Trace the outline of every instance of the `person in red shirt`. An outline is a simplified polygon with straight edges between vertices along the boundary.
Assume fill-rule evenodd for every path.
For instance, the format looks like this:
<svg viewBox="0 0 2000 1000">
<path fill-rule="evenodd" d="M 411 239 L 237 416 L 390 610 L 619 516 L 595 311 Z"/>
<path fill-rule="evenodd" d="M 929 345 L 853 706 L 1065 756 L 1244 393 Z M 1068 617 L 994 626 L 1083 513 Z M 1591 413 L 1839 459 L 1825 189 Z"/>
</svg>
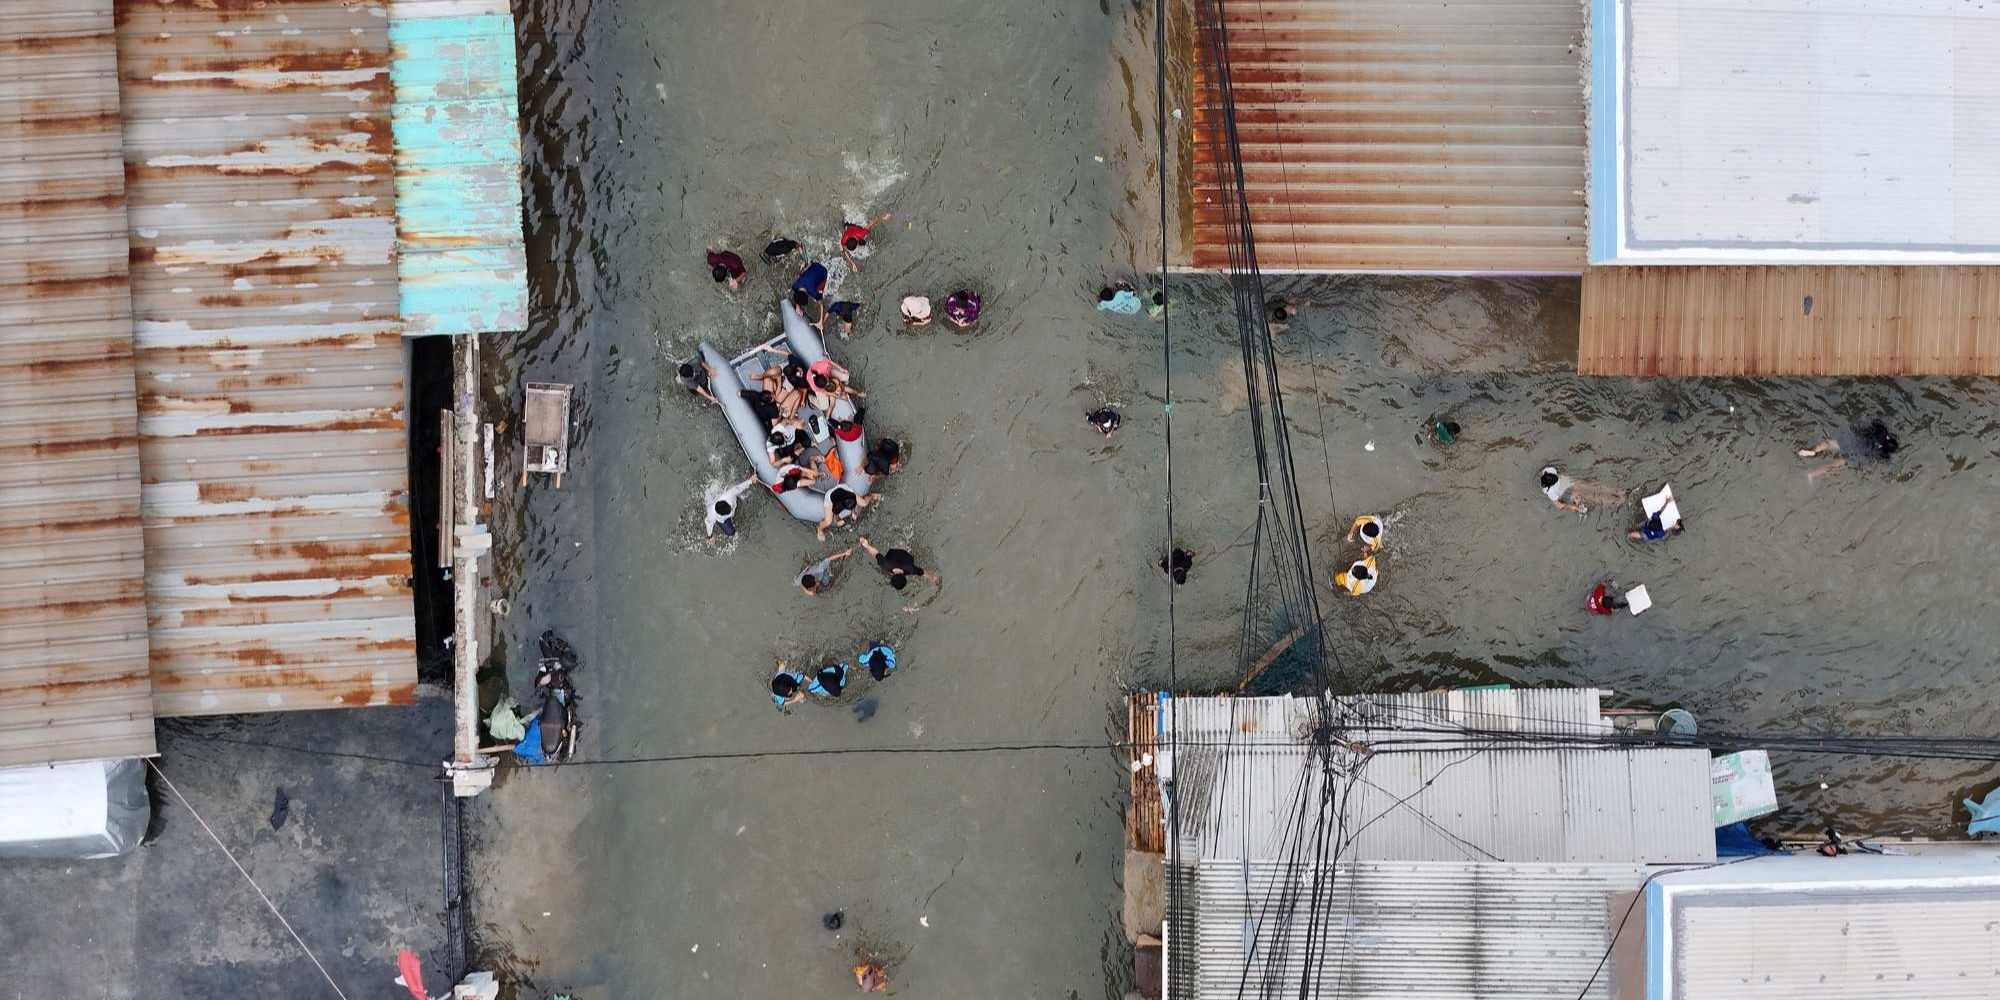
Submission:
<svg viewBox="0 0 2000 1000">
<path fill-rule="evenodd" d="M 843 255 L 852 271 L 861 271 L 859 260 L 872 254 L 872 248 L 867 241 L 872 227 L 890 219 L 890 213 L 884 213 L 872 220 L 865 220 L 861 223 L 844 222 L 841 235 L 841 247 Z"/>
<path fill-rule="evenodd" d="M 739 289 L 746 272 L 746 268 L 740 256 L 731 251 L 717 251 L 711 248 L 706 250 L 706 258 L 714 281 L 718 283 L 726 283 L 731 290 Z"/>
<path fill-rule="evenodd" d="M 1615 580 L 1608 580 L 1597 583 L 1587 599 L 1586 606 L 1588 614 L 1610 616 L 1617 610 L 1625 609 L 1628 605 L 1626 599 L 1610 590 L 1617 585 Z"/>
</svg>

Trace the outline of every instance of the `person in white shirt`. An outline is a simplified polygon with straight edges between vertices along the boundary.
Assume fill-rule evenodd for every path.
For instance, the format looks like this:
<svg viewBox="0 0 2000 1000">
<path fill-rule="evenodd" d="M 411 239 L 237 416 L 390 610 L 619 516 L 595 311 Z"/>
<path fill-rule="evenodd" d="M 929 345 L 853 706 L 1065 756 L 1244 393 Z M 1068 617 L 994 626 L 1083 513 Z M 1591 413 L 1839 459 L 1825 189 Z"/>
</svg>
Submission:
<svg viewBox="0 0 2000 1000">
<path fill-rule="evenodd" d="M 733 537 L 737 531 L 733 519 L 737 509 L 737 503 L 743 493 L 757 483 L 757 477 L 753 476 L 726 489 L 717 490 L 712 488 L 704 497 L 706 517 L 706 533 L 708 541 L 713 545 L 717 540 L 717 530 L 719 526 L 724 537 Z"/>
</svg>

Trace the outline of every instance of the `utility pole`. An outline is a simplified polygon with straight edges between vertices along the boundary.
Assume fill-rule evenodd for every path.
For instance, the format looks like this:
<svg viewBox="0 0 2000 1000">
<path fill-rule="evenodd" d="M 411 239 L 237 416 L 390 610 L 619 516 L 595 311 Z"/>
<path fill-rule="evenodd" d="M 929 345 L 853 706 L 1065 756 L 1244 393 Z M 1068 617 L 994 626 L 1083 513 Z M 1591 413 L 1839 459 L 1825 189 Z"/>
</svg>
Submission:
<svg viewBox="0 0 2000 1000">
<path fill-rule="evenodd" d="M 476 676 L 480 661 L 478 629 L 479 561 L 492 547 L 488 527 L 480 523 L 480 450 L 478 333 L 453 337 L 453 400 L 451 468 L 443 471 L 452 481 L 452 501 L 457 510 L 452 533 L 454 718 L 454 753 L 447 765 L 457 797 L 471 797 L 491 786 L 496 760 L 479 753 L 479 703 Z"/>
</svg>

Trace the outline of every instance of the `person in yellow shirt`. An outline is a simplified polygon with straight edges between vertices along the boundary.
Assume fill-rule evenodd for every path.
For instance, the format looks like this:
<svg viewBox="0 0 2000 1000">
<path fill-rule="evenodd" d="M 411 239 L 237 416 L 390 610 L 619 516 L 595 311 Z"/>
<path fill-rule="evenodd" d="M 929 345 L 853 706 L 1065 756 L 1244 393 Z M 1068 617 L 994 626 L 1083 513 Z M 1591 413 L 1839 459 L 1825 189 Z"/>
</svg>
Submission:
<svg viewBox="0 0 2000 1000">
<path fill-rule="evenodd" d="M 1375 557 L 1371 554 L 1349 565 L 1347 570 L 1334 576 L 1334 584 L 1343 590 L 1350 596 L 1359 597 L 1371 591 L 1379 581 Z"/>
<path fill-rule="evenodd" d="M 1354 519 L 1344 540 L 1352 543 L 1359 535 L 1365 552 L 1376 552 L 1382 549 L 1384 542 L 1384 523 L 1382 518 L 1373 514 L 1359 516 Z"/>
</svg>

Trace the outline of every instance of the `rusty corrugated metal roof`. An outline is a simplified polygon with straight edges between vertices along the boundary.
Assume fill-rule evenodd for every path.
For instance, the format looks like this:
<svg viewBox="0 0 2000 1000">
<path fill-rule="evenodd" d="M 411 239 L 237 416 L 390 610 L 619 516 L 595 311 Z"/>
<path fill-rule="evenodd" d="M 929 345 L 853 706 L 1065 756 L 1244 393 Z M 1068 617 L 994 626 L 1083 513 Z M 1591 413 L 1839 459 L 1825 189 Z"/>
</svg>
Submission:
<svg viewBox="0 0 2000 1000">
<path fill-rule="evenodd" d="M 0 161 L 0 464 L 7 472 L 0 480 L 0 766 L 147 755 L 155 753 L 144 600 L 138 442 L 112 0 L 10 0 L 0 7 L 0 141 L 10 153 Z"/>
<path fill-rule="evenodd" d="M 389 31 L 392 44 L 400 293 L 406 335 L 457 334 L 519 330 L 527 324 L 526 260 L 521 211 L 521 141 L 519 133 L 514 21 L 507 0 L 392 0 Z"/>
<path fill-rule="evenodd" d="M 1586 263 L 1585 166 L 1587 155 L 1582 68 L 1585 15 L 1580 0 L 1516 0 L 1506 3 L 1467 3 L 1450 0 L 1222 0 L 1243 169 L 1262 271 L 1578 273 Z M 1228 236 L 1216 196 L 1230 177 L 1206 136 L 1223 123 L 1200 43 L 1196 43 L 1192 264 L 1199 269 L 1227 266 Z"/>
<path fill-rule="evenodd" d="M 406 493 L 404 356 L 399 324 L 386 6 L 376 0 L 119 0 L 117 11 L 136 337 L 151 655 L 157 711 L 162 716 L 321 708 L 407 701 L 413 696 L 415 646 Z"/>
</svg>

